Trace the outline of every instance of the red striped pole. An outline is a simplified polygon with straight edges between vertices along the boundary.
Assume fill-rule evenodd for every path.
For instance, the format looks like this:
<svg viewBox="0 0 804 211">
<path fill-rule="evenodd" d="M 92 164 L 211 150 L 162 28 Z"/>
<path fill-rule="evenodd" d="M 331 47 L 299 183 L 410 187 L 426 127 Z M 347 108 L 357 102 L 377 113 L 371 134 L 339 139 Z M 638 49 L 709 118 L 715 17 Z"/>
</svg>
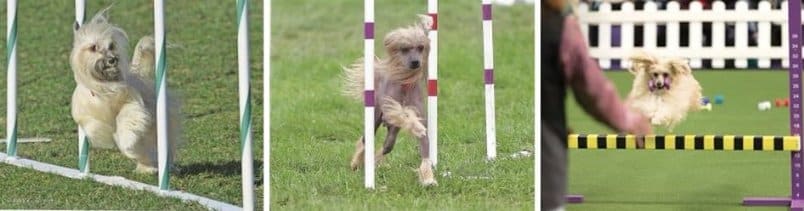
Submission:
<svg viewBox="0 0 804 211">
<path fill-rule="evenodd" d="M 428 0 L 428 14 L 432 19 L 432 24 L 428 36 L 430 40 L 430 51 L 428 57 L 428 112 L 427 125 L 428 131 L 427 136 L 429 140 L 429 157 L 434 167 L 437 165 L 438 158 L 437 147 L 437 92 L 438 88 L 437 73 L 438 61 L 437 63 L 438 53 L 438 38 L 437 33 L 438 27 L 437 0 Z"/>
</svg>

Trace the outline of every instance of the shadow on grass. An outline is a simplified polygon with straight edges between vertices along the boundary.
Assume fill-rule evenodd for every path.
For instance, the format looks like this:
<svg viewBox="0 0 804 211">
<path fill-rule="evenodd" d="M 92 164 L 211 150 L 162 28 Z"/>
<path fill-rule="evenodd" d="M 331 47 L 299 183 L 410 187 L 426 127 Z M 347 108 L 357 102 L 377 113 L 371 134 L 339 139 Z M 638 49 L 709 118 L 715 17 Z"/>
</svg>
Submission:
<svg viewBox="0 0 804 211">
<path fill-rule="evenodd" d="M 242 165 L 240 160 L 231 160 L 227 161 L 218 163 L 212 163 L 208 162 L 202 163 L 194 163 L 180 166 L 181 170 L 174 174 L 178 177 L 188 177 L 193 175 L 204 174 L 210 174 L 224 176 L 235 176 L 239 177 L 241 175 L 241 171 Z M 260 160 L 253 160 L 255 174 L 255 182 L 259 187 L 262 183 L 263 174 L 262 176 L 263 162 Z"/>
</svg>

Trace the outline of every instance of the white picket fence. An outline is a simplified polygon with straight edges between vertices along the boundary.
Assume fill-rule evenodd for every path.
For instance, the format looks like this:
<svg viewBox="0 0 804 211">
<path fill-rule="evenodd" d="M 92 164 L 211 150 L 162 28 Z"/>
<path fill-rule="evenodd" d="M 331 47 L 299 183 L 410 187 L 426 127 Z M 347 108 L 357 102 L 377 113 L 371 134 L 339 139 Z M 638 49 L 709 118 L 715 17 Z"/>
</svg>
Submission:
<svg viewBox="0 0 804 211">
<path fill-rule="evenodd" d="M 623 2 L 619 11 L 613 11 L 610 3 L 602 3 L 597 11 L 590 11 L 588 5 L 581 3 L 576 11 L 585 37 L 588 43 L 590 25 L 598 25 L 597 46 L 590 46 L 591 56 L 597 59 L 603 69 L 618 69 L 611 62 L 619 59 L 621 68 L 627 68 L 629 64 L 626 59 L 637 50 L 643 50 L 662 57 L 679 57 L 688 59 L 692 68 L 701 68 L 704 59 L 711 59 L 711 68 L 725 68 L 725 59 L 734 59 L 735 68 L 748 68 L 748 59 L 756 59 L 758 68 L 770 68 L 772 59 L 781 60 L 781 65 L 786 68 L 789 63 L 787 49 L 788 44 L 787 3 L 783 1 L 781 9 L 772 9 L 769 1 L 760 2 L 757 9 L 750 9 L 746 1 L 737 2 L 733 10 L 727 10 L 725 3 L 721 1 L 713 2 L 711 10 L 704 10 L 701 3 L 694 1 L 689 5 L 689 9 L 681 10 L 678 2 L 669 2 L 665 10 L 659 10 L 656 3 L 648 0 L 642 10 L 635 10 L 633 2 Z M 781 24 L 781 46 L 771 46 L 771 24 Z M 689 22 L 689 46 L 681 46 L 679 39 L 681 22 Z M 749 46 L 748 22 L 758 22 L 757 46 Z M 703 22 L 711 22 L 711 46 L 703 46 Z M 726 23 L 735 24 L 734 46 L 726 46 Z M 634 47 L 634 25 L 643 25 L 642 47 Z M 666 24 L 665 46 L 659 47 L 657 43 L 657 29 L 659 24 Z M 612 25 L 619 25 L 619 46 L 612 46 Z"/>
</svg>

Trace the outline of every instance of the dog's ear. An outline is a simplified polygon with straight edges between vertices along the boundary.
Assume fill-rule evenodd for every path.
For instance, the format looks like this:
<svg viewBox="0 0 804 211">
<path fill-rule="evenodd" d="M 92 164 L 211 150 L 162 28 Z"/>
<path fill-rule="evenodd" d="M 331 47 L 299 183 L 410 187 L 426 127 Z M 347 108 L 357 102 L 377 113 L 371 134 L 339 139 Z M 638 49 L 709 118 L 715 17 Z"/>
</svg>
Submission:
<svg viewBox="0 0 804 211">
<path fill-rule="evenodd" d="M 426 33 L 427 33 L 432 29 L 436 27 L 436 20 L 434 20 L 431 16 L 422 14 L 419 14 L 418 16 L 420 19 L 420 23 L 419 21 L 418 26 Z"/>
<path fill-rule="evenodd" d="M 108 23 L 108 15 L 107 13 L 110 8 L 115 5 L 111 5 L 97 12 L 89 22 L 92 23 L 99 24 Z"/>
<path fill-rule="evenodd" d="M 668 62 L 668 63 L 673 73 L 678 74 L 689 74 L 691 73 L 691 69 L 688 64 L 687 60 L 683 59 L 674 59 L 669 61 Z"/>
<path fill-rule="evenodd" d="M 631 64 L 628 70 L 633 74 L 637 74 L 638 72 L 646 70 L 649 66 L 656 64 L 657 62 L 656 58 L 644 52 L 639 52 L 629 57 L 629 60 Z"/>
<path fill-rule="evenodd" d="M 398 34 L 401 33 L 396 30 L 387 34 L 384 38 L 384 46 L 387 50 L 391 51 L 393 49 L 393 45 L 397 40 Z"/>
</svg>

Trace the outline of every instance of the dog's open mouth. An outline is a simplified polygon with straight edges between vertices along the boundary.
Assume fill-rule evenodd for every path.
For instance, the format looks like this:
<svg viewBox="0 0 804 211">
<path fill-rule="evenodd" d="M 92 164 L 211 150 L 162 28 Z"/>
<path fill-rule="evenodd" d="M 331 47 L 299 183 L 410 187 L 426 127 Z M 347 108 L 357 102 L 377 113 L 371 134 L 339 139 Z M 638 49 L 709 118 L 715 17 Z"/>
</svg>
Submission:
<svg viewBox="0 0 804 211">
<path fill-rule="evenodd" d="M 649 86 L 649 90 L 652 92 L 659 90 L 669 90 L 670 88 L 670 80 L 669 78 L 665 78 L 663 82 L 659 82 L 655 81 L 658 79 L 653 79 L 649 80 L 648 84 Z"/>
</svg>

